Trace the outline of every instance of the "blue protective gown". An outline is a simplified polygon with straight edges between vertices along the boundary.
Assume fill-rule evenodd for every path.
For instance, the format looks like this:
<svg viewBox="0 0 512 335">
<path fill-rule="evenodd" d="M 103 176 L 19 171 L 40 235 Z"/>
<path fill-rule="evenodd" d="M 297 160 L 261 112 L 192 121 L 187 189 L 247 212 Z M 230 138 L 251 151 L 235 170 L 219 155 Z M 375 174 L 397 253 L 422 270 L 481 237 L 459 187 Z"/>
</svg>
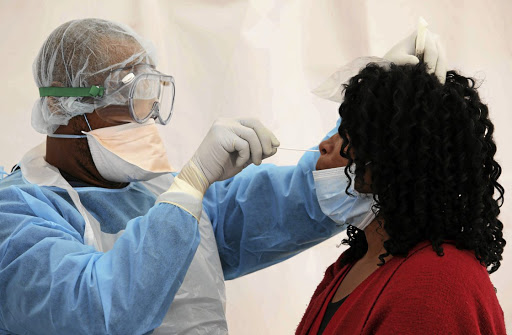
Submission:
<svg viewBox="0 0 512 335">
<path fill-rule="evenodd" d="M 135 182 L 122 189 L 113 190 L 94 187 L 76 187 L 84 207 L 101 223 L 102 232 L 113 233 L 126 229 L 111 250 L 102 254 L 83 242 L 85 222 L 65 190 L 54 187 L 41 187 L 24 181 L 21 171 L 17 171 L 0 182 L 0 333 L 33 334 L 143 334 L 159 326 L 184 278 L 199 243 L 199 235 L 196 219 L 186 211 L 172 204 L 162 203 L 155 205 L 156 196 L 140 183 Z M 233 178 L 212 184 L 204 198 L 203 209 L 212 222 L 225 278 L 232 279 L 284 260 L 339 232 L 341 228 L 323 214 L 317 203 L 312 175 L 319 153 L 306 153 L 297 166 L 279 167 L 272 165 L 250 166 Z"/>
</svg>

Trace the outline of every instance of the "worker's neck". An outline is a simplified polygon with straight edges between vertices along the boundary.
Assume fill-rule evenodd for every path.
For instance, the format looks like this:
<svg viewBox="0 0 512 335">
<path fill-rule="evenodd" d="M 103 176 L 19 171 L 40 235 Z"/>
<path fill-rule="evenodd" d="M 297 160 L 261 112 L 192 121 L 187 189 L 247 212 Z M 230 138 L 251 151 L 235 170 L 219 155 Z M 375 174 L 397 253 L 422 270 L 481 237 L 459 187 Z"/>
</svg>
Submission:
<svg viewBox="0 0 512 335">
<path fill-rule="evenodd" d="M 50 164 L 56 167 L 61 171 L 86 184 L 93 186 L 112 189 L 126 187 L 126 183 L 113 182 L 105 179 L 100 175 L 93 161 L 86 138 L 81 138 L 75 139 L 47 137 L 46 146 L 46 153 L 45 160 Z"/>
</svg>

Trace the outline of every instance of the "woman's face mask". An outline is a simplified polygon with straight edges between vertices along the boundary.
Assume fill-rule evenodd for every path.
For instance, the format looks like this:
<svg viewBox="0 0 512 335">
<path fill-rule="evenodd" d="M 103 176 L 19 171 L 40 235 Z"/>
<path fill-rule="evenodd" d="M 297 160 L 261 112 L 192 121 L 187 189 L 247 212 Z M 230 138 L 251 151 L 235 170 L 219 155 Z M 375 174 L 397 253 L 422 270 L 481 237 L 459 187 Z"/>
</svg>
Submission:
<svg viewBox="0 0 512 335">
<path fill-rule="evenodd" d="M 342 140 L 338 134 L 335 135 L 321 143 L 319 147 L 321 155 L 318 160 L 316 167 L 317 171 L 313 171 L 313 176 L 315 184 L 318 201 L 323 213 L 329 217 L 339 225 L 351 225 L 363 230 L 376 217 L 371 208 L 374 205 L 373 194 L 369 193 L 360 193 L 354 189 L 355 181 L 355 173 L 349 172 L 352 182 L 348 192 L 352 195 L 347 195 L 345 191 L 349 182 L 349 180 L 344 171 L 348 160 L 340 155 Z M 355 172 L 355 166 L 351 169 Z"/>
<path fill-rule="evenodd" d="M 355 174 L 349 172 L 352 182 L 348 192 L 353 195 L 346 194 L 346 190 L 349 180 L 344 171 L 346 167 L 339 167 L 317 171 L 313 171 L 313 176 L 315 184 L 318 201 L 323 213 L 329 217 L 339 225 L 352 225 L 359 229 L 363 230 L 374 220 L 375 216 L 372 210 L 374 203 L 373 194 L 369 193 L 359 193 L 354 188 L 354 184 Z"/>
</svg>

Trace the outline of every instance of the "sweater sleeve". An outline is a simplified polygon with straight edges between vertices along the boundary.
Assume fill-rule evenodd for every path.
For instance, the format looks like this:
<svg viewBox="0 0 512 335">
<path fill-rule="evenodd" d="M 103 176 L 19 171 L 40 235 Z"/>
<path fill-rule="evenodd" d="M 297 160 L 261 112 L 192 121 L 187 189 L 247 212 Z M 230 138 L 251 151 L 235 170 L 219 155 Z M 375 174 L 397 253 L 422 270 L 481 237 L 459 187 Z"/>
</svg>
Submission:
<svg viewBox="0 0 512 335">
<path fill-rule="evenodd" d="M 495 291 L 485 267 L 480 264 L 473 254 L 467 251 L 457 250 L 453 245 L 443 245 L 445 255 L 440 257 L 434 252 L 430 246 L 418 251 L 416 255 L 409 256 L 397 269 L 375 302 L 363 330 L 363 334 L 506 334 L 503 313 L 498 301 Z"/>
</svg>

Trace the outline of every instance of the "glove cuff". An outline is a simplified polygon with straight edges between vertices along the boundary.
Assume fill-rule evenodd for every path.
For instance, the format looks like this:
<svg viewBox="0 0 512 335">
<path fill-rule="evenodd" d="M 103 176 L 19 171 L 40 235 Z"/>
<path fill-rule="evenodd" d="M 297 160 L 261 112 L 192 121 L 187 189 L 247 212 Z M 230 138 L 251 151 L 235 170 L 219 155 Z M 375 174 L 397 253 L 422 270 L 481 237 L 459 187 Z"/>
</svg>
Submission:
<svg viewBox="0 0 512 335">
<path fill-rule="evenodd" d="M 167 203 L 172 204 L 179 207 L 188 212 L 199 222 L 201 216 L 202 208 L 202 201 L 203 195 L 198 191 L 186 182 L 176 177 L 168 191 L 165 192 L 158 197 L 156 203 Z"/>
<path fill-rule="evenodd" d="M 179 207 L 188 212 L 199 222 L 202 211 L 202 202 L 204 194 L 191 185 L 186 181 L 178 177 L 175 177 L 173 182 L 168 191 L 165 192 L 158 197 L 156 203 L 168 203 Z"/>
<path fill-rule="evenodd" d="M 173 204 L 185 210 L 195 217 L 199 221 L 202 210 L 202 203 L 203 197 L 210 184 L 200 169 L 195 164 L 191 159 L 183 168 L 179 174 L 175 177 L 173 182 L 168 191 L 165 192 L 158 197 L 157 203 L 162 202 Z"/>
<path fill-rule="evenodd" d="M 196 164 L 193 158 L 184 166 L 178 175 L 177 178 L 187 183 L 199 193 L 196 194 L 200 194 L 201 199 L 205 193 L 210 185 L 210 183 L 200 168 Z"/>
</svg>

